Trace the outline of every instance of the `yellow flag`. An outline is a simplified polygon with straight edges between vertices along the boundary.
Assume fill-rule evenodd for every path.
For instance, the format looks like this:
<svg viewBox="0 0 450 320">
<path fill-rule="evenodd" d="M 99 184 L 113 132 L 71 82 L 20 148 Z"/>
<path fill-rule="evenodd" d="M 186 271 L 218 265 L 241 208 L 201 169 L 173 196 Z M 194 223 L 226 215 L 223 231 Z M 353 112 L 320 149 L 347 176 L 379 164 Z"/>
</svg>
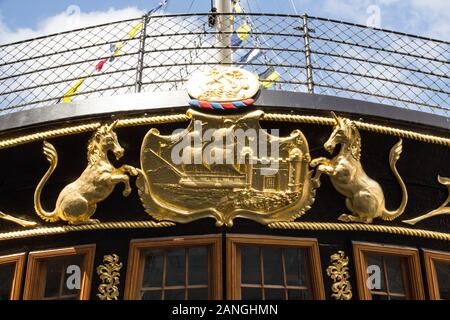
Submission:
<svg viewBox="0 0 450 320">
<path fill-rule="evenodd" d="M 134 38 L 134 37 L 142 27 L 143 26 L 142 22 L 140 23 L 133 28 L 128 34 L 128 39 Z"/>
<path fill-rule="evenodd" d="M 83 83 L 86 79 L 87 78 L 81 78 L 63 97 L 62 101 L 64 102 L 62 103 L 68 103 L 72 101 L 72 100 L 71 96 L 77 92 L 79 88 Z"/>
<path fill-rule="evenodd" d="M 251 31 L 251 29 L 250 25 L 246 22 L 240 26 L 236 31 L 237 36 L 242 40 L 245 40 L 249 35 Z"/>
<path fill-rule="evenodd" d="M 261 83 L 263 87 L 267 88 L 271 87 L 274 83 L 274 81 L 278 80 L 281 76 L 282 75 L 275 70 L 269 74 L 264 77 L 264 79 L 261 79 L 260 82 Z"/>
</svg>

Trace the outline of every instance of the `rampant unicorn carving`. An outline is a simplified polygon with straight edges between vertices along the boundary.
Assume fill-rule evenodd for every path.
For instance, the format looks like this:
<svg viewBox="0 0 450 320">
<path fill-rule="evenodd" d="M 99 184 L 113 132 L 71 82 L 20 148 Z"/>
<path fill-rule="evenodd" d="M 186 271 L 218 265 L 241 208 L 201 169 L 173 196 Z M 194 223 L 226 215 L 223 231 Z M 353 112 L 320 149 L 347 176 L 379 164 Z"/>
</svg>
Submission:
<svg viewBox="0 0 450 320">
<path fill-rule="evenodd" d="M 371 223 L 375 217 L 390 221 L 395 219 L 404 212 L 408 199 L 408 195 L 406 187 L 396 167 L 396 163 L 398 160 L 402 151 L 402 139 L 391 148 L 389 159 L 390 167 L 400 185 L 402 192 L 402 198 L 400 206 L 395 211 L 390 211 L 385 208 L 385 199 L 383 191 L 380 185 L 366 174 L 360 162 L 361 148 L 361 140 L 359 132 L 354 122 L 345 118 L 339 118 L 332 112 L 334 118 L 336 123 L 331 135 L 324 145 L 325 149 L 331 154 L 337 145 L 341 145 L 339 153 L 332 159 L 328 159 L 324 157 L 317 158 L 311 161 L 310 165 L 317 168 L 316 174 L 314 180 L 317 185 L 320 185 L 320 175 L 324 173 L 330 176 L 330 180 L 337 191 L 346 197 L 345 204 L 352 214 L 342 214 L 338 219 L 347 222 L 354 222 Z"/>
<path fill-rule="evenodd" d="M 50 163 L 50 167 L 39 183 L 35 191 L 34 198 L 34 204 L 37 215 L 47 222 L 54 222 L 60 220 L 66 221 L 70 224 L 87 224 L 98 223 L 99 221 L 90 217 L 96 212 L 97 203 L 102 201 L 108 197 L 112 192 L 116 184 L 121 183 L 125 185 L 123 195 L 128 196 L 132 190 L 130 186 L 129 177 L 126 173 L 135 176 L 139 173 L 136 168 L 126 165 L 116 169 L 108 160 L 108 151 L 112 151 L 118 160 L 124 155 L 124 150 L 119 143 L 116 133 L 113 130 L 117 123 L 116 121 L 110 125 L 103 125 L 96 131 L 90 140 L 87 149 L 88 161 L 88 165 L 79 178 L 65 187 L 60 193 L 56 202 L 56 207 L 52 212 L 48 212 L 43 209 L 40 201 L 42 189 L 57 166 L 58 160 L 57 152 L 53 145 L 44 141 L 43 151 Z"/>
</svg>

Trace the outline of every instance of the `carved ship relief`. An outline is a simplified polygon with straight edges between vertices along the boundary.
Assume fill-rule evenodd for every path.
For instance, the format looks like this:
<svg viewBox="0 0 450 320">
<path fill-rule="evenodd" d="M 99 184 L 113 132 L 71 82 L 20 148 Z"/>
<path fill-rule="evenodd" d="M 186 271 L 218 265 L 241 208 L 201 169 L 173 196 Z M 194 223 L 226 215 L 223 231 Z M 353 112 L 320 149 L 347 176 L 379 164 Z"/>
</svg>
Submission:
<svg viewBox="0 0 450 320">
<path fill-rule="evenodd" d="M 187 114 L 192 120 L 186 129 L 172 135 L 162 135 L 155 129 L 151 129 L 144 139 L 141 151 L 141 173 L 138 177 L 137 182 L 140 196 L 147 213 L 157 220 L 166 220 L 182 223 L 186 223 L 199 219 L 209 217 L 216 219 L 216 225 L 232 226 L 236 217 L 251 219 L 263 224 L 279 221 L 291 221 L 302 215 L 314 203 L 315 189 L 311 180 L 312 172 L 309 168 L 310 155 L 307 141 L 301 131 L 295 130 L 287 137 L 278 137 L 260 128 L 259 119 L 263 116 L 263 111 L 254 111 L 244 114 L 222 116 L 205 114 L 190 109 Z"/>
</svg>

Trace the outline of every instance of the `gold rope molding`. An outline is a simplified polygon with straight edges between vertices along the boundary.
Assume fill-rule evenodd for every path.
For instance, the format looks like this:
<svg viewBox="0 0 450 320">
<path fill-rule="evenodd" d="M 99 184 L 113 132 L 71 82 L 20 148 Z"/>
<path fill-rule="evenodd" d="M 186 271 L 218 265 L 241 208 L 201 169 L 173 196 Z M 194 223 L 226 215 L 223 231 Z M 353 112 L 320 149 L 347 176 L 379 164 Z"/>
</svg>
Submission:
<svg viewBox="0 0 450 320">
<path fill-rule="evenodd" d="M 32 134 L 25 135 L 15 138 L 0 140 L 0 149 L 10 148 L 19 145 L 38 141 L 63 136 L 83 133 L 96 130 L 101 125 L 100 121 L 86 124 L 39 132 Z M 431 135 L 423 134 L 412 131 L 400 129 L 379 125 L 355 121 L 357 127 L 363 130 L 406 138 L 424 142 L 442 145 L 450 147 L 450 139 Z M 117 127 L 125 127 L 146 125 L 171 123 L 188 121 L 189 119 L 184 113 L 164 116 L 147 116 L 139 118 L 122 119 L 118 121 Z M 305 123 L 323 125 L 333 125 L 335 121 L 331 118 L 315 116 L 294 115 L 271 113 L 264 114 L 264 120 L 271 121 Z"/>
<path fill-rule="evenodd" d="M 47 227 L 38 228 L 29 230 L 18 231 L 3 233 L 0 234 L 0 241 L 16 239 L 33 237 L 38 236 L 51 235 L 64 234 L 72 232 L 83 231 L 97 230 L 116 229 L 134 229 L 155 228 L 159 228 L 170 227 L 175 226 L 175 223 L 169 222 L 140 221 L 139 221 L 131 221 L 127 222 L 109 222 L 94 224 L 74 226 Z"/>
<path fill-rule="evenodd" d="M 413 229 L 402 227 L 398 227 L 378 225 L 361 224 L 355 223 L 354 224 L 344 223 L 298 222 L 276 222 L 268 225 L 270 229 L 283 229 L 302 230 L 325 231 L 362 231 L 384 233 L 396 234 L 417 237 L 428 238 L 447 241 L 450 241 L 450 234 L 419 229 Z"/>
<path fill-rule="evenodd" d="M 83 133 L 96 130 L 103 124 L 99 122 L 95 122 L 76 126 L 72 126 L 30 134 L 15 138 L 0 140 L 0 149 L 5 149 L 19 145 L 38 141 L 58 137 Z M 125 127 L 145 125 L 158 124 L 170 123 L 187 121 L 188 117 L 184 114 L 175 114 L 177 115 L 161 116 L 150 116 L 139 118 L 122 119 L 117 122 L 117 127 Z"/>
<path fill-rule="evenodd" d="M 396 136 L 420 141 L 430 143 L 442 145 L 450 147 L 450 139 L 431 135 L 423 134 L 412 131 L 379 125 L 372 124 L 358 121 L 354 121 L 358 128 L 363 130 Z M 282 122 L 293 122 L 313 124 L 324 125 L 334 125 L 334 121 L 333 118 L 314 116 L 295 115 L 268 113 L 264 115 L 264 120 Z"/>
</svg>

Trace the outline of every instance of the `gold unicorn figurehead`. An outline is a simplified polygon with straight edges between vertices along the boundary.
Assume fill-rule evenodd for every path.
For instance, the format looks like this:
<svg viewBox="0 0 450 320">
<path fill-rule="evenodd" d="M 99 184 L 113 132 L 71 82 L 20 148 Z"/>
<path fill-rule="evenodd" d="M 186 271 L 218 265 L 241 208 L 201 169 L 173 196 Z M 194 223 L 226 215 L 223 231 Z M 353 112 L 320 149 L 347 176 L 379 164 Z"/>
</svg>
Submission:
<svg viewBox="0 0 450 320">
<path fill-rule="evenodd" d="M 348 149 L 357 160 L 359 161 L 361 140 L 359 132 L 354 122 L 349 119 L 345 118 L 341 118 L 337 116 L 333 111 L 331 113 L 335 121 L 335 124 L 332 133 L 326 142 L 325 141 L 324 147 L 330 154 L 334 152 L 335 148 L 340 143 L 343 149 Z"/>
<path fill-rule="evenodd" d="M 118 161 L 124 154 L 124 149 L 119 143 L 117 135 L 113 130 L 117 126 L 118 120 L 115 120 L 111 125 L 106 124 L 97 129 L 97 130 L 91 139 L 88 146 L 88 160 L 90 164 L 96 161 L 98 157 L 102 155 L 106 156 L 108 151 L 112 151 Z"/>
</svg>

